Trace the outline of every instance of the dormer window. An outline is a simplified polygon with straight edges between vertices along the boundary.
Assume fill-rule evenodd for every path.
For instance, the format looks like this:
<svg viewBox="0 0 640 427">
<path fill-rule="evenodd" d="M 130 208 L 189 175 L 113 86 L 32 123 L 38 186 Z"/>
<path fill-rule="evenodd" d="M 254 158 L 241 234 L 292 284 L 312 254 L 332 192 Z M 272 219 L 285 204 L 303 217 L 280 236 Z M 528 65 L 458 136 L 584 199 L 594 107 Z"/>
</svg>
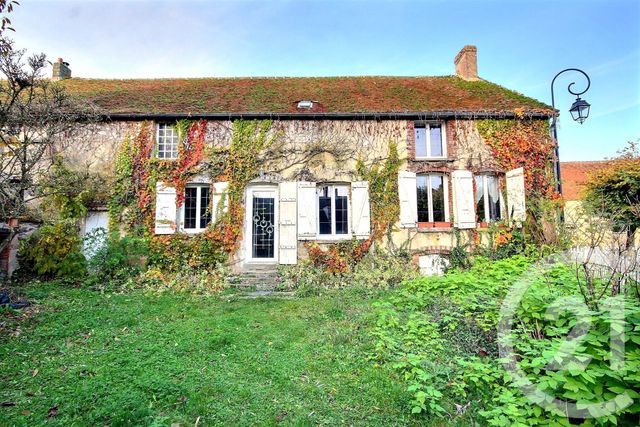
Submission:
<svg viewBox="0 0 640 427">
<path fill-rule="evenodd" d="M 297 103 L 297 108 L 300 109 L 304 109 L 309 110 L 313 108 L 314 104 L 314 102 L 310 100 L 302 100 Z"/>
<path fill-rule="evenodd" d="M 157 135 L 156 142 L 157 140 L 156 153 L 158 159 L 176 159 L 178 156 L 178 150 L 179 138 L 177 129 L 172 124 L 166 123 L 159 123 L 157 126 Z"/>
<path fill-rule="evenodd" d="M 414 127 L 415 158 L 419 160 L 439 159 L 443 159 L 447 157 L 446 148 L 446 141 L 444 129 L 445 129 L 444 124 L 440 122 L 435 122 L 431 123 L 416 123 Z"/>
</svg>

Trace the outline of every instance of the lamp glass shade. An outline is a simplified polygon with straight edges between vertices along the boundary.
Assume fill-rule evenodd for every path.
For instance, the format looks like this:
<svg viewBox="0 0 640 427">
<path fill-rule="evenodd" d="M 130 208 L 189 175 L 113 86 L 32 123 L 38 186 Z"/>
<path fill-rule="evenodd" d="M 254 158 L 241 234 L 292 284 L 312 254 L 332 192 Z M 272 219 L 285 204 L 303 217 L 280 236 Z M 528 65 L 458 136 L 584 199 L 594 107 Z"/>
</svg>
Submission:
<svg viewBox="0 0 640 427">
<path fill-rule="evenodd" d="M 584 100 L 578 97 L 569 110 L 571 114 L 573 119 L 581 124 L 586 120 L 589 115 L 590 104 Z"/>
</svg>

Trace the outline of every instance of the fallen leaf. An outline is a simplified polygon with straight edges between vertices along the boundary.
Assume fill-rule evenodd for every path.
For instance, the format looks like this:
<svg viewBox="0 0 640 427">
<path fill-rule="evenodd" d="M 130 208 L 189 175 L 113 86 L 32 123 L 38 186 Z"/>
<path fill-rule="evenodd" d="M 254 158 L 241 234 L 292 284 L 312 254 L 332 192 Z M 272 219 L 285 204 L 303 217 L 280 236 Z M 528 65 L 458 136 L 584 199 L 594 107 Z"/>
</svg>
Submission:
<svg viewBox="0 0 640 427">
<path fill-rule="evenodd" d="M 25 410 L 21 411 L 21 414 L 24 415 L 30 415 L 31 413 L 32 412 L 28 410 Z"/>
<path fill-rule="evenodd" d="M 35 369 L 32 374 L 32 377 L 34 377 L 38 374 L 39 370 L 37 369 Z"/>
<path fill-rule="evenodd" d="M 49 408 L 48 413 L 48 418 L 52 418 L 56 416 L 58 413 L 58 408 L 57 406 L 53 406 Z"/>
</svg>

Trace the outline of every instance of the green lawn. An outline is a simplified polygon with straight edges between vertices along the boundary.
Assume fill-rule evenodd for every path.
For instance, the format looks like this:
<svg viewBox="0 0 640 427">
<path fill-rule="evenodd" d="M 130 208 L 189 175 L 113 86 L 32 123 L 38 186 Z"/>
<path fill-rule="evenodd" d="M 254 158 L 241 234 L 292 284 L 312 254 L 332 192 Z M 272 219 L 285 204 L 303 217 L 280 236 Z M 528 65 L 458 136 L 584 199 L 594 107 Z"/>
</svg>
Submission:
<svg viewBox="0 0 640 427">
<path fill-rule="evenodd" d="M 51 287 L 27 290 L 29 296 L 39 302 L 39 312 L 22 324 L 19 337 L 0 337 L 0 402 L 10 402 L 16 405 L 0 407 L 0 425 L 147 425 L 194 425 L 199 418 L 199 425 L 307 425 L 368 424 L 377 425 L 416 424 L 420 419 L 408 415 L 408 397 L 392 368 L 375 366 L 367 357 L 374 344 L 369 332 L 372 319 L 370 298 L 347 291 L 294 300 L 272 299 L 245 300 L 177 295 L 146 295 L 141 292 L 122 294 L 102 294 L 86 290 Z"/>
</svg>

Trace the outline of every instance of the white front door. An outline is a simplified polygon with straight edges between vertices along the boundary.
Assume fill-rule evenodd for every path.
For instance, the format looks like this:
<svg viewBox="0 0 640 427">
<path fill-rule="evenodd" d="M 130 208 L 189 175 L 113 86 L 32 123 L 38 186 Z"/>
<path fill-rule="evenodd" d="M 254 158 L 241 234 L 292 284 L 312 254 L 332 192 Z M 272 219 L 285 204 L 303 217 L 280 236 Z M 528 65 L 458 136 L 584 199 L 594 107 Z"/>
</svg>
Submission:
<svg viewBox="0 0 640 427">
<path fill-rule="evenodd" d="M 246 258 L 248 262 L 261 263 L 273 263 L 277 262 L 278 250 L 278 221 L 277 186 L 253 186 L 248 188 L 246 196 L 245 243 Z"/>
</svg>

